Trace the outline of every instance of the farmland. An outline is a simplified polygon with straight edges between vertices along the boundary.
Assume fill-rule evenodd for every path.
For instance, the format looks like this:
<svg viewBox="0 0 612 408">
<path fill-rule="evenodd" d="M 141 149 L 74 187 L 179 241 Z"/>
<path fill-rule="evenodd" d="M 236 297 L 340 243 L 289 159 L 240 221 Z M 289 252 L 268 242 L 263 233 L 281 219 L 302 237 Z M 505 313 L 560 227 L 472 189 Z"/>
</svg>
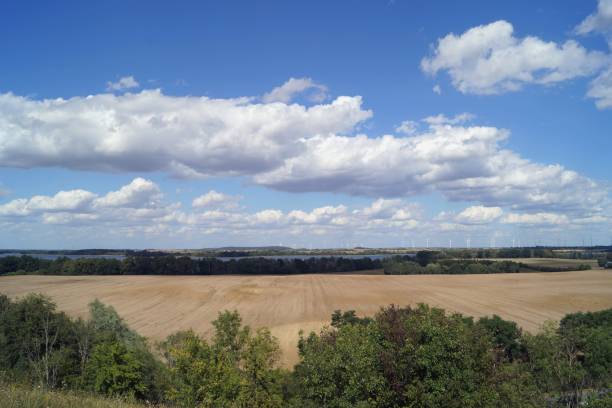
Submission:
<svg viewBox="0 0 612 408">
<path fill-rule="evenodd" d="M 359 315 L 372 314 L 382 306 L 392 303 L 404 305 L 422 302 L 474 316 L 496 314 L 519 323 L 525 330 L 534 331 L 546 320 L 557 319 L 570 312 L 602 309 L 612 307 L 612 272 L 603 270 L 577 272 L 444 276 L 393 276 L 336 274 L 279 276 L 5 276 L 0 278 L 0 292 L 15 298 L 33 292 L 48 294 L 53 298 L 61 309 L 73 316 L 85 316 L 88 303 L 95 298 L 114 306 L 134 329 L 153 340 L 160 340 L 178 330 L 190 328 L 204 334 L 210 334 L 210 323 L 223 309 L 237 309 L 243 317 L 245 323 L 254 327 L 267 326 L 280 341 L 283 354 L 283 365 L 289 367 L 297 361 L 296 344 L 299 330 L 315 330 L 329 323 L 330 314 L 336 309 L 355 309 Z"/>
</svg>

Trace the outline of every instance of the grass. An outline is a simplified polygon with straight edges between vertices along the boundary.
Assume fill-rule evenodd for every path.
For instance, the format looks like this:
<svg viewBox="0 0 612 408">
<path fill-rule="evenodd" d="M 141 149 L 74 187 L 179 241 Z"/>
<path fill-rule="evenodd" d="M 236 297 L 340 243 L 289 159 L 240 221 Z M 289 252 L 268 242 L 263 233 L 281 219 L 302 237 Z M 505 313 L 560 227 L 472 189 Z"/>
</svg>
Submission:
<svg viewBox="0 0 612 408">
<path fill-rule="evenodd" d="M 23 386 L 11 384 L 0 384 L 0 408 L 21 408 L 25 407 L 30 408 L 142 408 L 146 405 L 126 401 L 118 398 L 107 398 L 69 391 L 54 391 L 37 388 L 28 388 Z"/>
</svg>

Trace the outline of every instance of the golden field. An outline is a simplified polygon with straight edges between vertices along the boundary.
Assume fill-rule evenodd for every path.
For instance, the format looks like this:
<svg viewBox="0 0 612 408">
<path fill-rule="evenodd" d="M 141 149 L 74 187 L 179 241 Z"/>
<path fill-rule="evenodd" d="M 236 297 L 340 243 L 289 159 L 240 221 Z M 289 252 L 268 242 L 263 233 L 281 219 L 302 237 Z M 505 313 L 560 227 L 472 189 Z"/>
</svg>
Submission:
<svg viewBox="0 0 612 408">
<path fill-rule="evenodd" d="M 578 272 L 475 275 L 436 275 L 400 276 L 337 274 L 273 276 L 0 276 L 0 292 L 15 298 L 33 292 L 46 294 L 54 299 L 60 309 L 72 316 L 86 316 L 88 303 L 96 298 L 115 307 L 133 329 L 153 340 L 159 340 L 176 331 L 191 328 L 205 335 L 210 334 L 210 322 L 216 318 L 218 312 L 225 309 L 237 309 L 243 317 L 245 323 L 254 327 L 267 326 L 280 341 L 283 354 L 283 365 L 290 368 L 297 360 L 298 330 L 316 330 L 328 323 L 334 309 L 355 309 L 359 315 L 373 314 L 382 306 L 390 304 L 407 305 L 421 302 L 473 316 L 496 314 L 519 323 L 525 330 L 534 331 L 546 320 L 559 319 L 567 313 L 579 311 L 593 311 L 612 307 L 612 271 L 592 270 Z"/>
</svg>

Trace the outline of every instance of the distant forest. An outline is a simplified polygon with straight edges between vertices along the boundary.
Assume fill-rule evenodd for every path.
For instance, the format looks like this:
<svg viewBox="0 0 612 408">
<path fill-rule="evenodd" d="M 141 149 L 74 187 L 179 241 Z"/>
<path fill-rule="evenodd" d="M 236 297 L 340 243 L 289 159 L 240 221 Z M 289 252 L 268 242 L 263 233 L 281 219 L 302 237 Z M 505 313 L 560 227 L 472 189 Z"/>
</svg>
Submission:
<svg viewBox="0 0 612 408">
<path fill-rule="evenodd" d="M 536 265 L 504 260 L 470 259 L 446 259 L 442 253 L 430 251 L 419 251 L 415 257 L 399 256 L 390 258 L 384 261 L 384 273 L 388 275 L 419 275 L 442 274 L 458 275 L 461 274 L 483 274 L 506 273 L 533 272 L 562 272 L 591 269 L 590 264 L 581 264 L 569 266 Z"/>
<path fill-rule="evenodd" d="M 301 274 L 343 272 L 379 269 L 383 267 L 381 260 L 367 258 L 352 258 L 334 257 L 299 259 L 241 258 L 225 261 L 215 258 L 204 258 L 200 259 L 183 256 L 177 257 L 172 255 L 154 256 L 131 256 L 122 260 L 99 258 L 95 259 L 87 258 L 74 259 L 64 258 L 49 260 L 24 255 L 0 257 L 0 275 L 9 274 L 79 275 L 264 275 Z"/>
<path fill-rule="evenodd" d="M 556 272 L 591 269 L 588 263 L 573 266 L 535 265 L 521 262 L 519 258 L 597 259 L 600 266 L 609 268 L 612 264 L 612 252 L 604 248 L 598 251 L 571 251 L 559 253 L 546 248 L 508 248 L 486 249 L 471 249 L 422 250 L 410 255 L 395 255 L 381 260 L 368 257 L 319 256 L 290 258 L 287 254 L 277 258 L 251 255 L 248 251 L 224 251 L 216 256 L 200 257 L 173 254 L 161 251 L 127 251 L 124 259 L 86 257 L 80 258 L 59 257 L 53 260 L 27 255 L 0 256 L 0 275 L 13 274 L 76 275 L 279 275 L 346 272 L 384 269 L 384 274 L 461 274 L 539 272 Z M 90 250 L 82 250 L 89 252 L 80 255 L 93 255 Z M 99 256 L 109 255 L 100 253 L 107 250 L 100 250 Z M 74 250 L 71 256 L 79 255 Z M 220 259 L 221 254 L 226 260 Z"/>
</svg>

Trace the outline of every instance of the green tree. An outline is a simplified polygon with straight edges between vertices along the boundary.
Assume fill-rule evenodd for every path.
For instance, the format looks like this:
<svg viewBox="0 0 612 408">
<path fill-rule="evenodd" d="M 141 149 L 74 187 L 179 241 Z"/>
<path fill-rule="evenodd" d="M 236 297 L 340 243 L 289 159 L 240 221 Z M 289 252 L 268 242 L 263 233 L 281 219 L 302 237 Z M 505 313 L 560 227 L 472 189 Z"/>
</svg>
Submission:
<svg viewBox="0 0 612 408">
<path fill-rule="evenodd" d="M 88 374 L 93 385 L 93 389 L 97 392 L 109 395 L 125 395 L 142 398 L 147 394 L 148 388 L 146 381 L 145 364 L 141 361 L 133 350 L 129 350 L 123 343 L 116 342 L 98 344 L 93 350 L 92 354 L 87 366 Z"/>
<path fill-rule="evenodd" d="M 74 340 L 71 334 L 71 321 L 64 313 L 56 311 L 56 306 L 49 298 L 42 295 L 31 294 L 13 303 L 5 297 L 0 297 L 0 343 L 2 347 L 0 354 L 2 366 L 11 371 L 13 375 L 27 379 L 46 387 L 55 387 L 67 378 L 77 374 L 77 362 L 74 356 Z"/>
<path fill-rule="evenodd" d="M 382 350 L 378 342 L 375 325 L 372 323 L 365 325 L 344 324 L 338 329 L 323 329 L 319 334 L 311 333 L 306 337 L 301 337 L 299 342 L 300 363 L 294 368 L 299 388 L 300 405 L 328 407 L 348 407 L 387 406 L 390 402 L 390 394 L 378 358 Z"/>
<path fill-rule="evenodd" d="M 265 408 L 278 407 L 282 406 L 281 374 L 277 367 L 278 362 L 280 358 L 280 348 L 277 339 L 272 336 L 269 330 L 265 328 L 261 328 L 256 331 L 254 335 L 248 338 L 242 353 L 242 376 L 244 380 L 240 395 L 239 405 L 247 407 L 249 406 Z"/>
<path fill-rule="evenodd" d="M 93 329 L 99 338 L 98 341 L 119 341 L 134 346 L 144 344 L 144 339 L 129 327 L 112 306 L 104 304 L 96 299 L 89 304 L 90 319 L 90 323 Z"/>
<path fill-rule="evenodd" d="M 436 253 L 432 251 L 418 251 L 416 254 L 416 260 L 420 265 L 424 267 L 426 266 L 434 261 L 436 257 Z"/>
<path fill-rule="evenodd" d="M 559 399 L 571 407 L 577 407 L 588 384 L 588 372 L 580 361 L 582 357 L 582 353 L 577 346 L 574 338 L 560 335 L 555 324 L 549 321 L 540 333 L 533 335 L 526 335 L 525 339 L 528 352 L 528 363 L 540 389 L 544 392 L 561 394 Z"/>
<path fill-rule="evenodd" d="M 167 395 L 169 399 L 177 403 L 181 406 L 190 407 L 200 406 L 211 407 L 217 406 L 222 407 L 232 406 L 233 402 L 237 400 L 240 392 L 241 382 L 240 376 L 236 366 L 230 364 L 228 359 L 216 354 L 206 341 L 197 336 L 193 331 L 178 333 L 168 338 L 162 347 L 170 368 L 171 382 Z"/>
<path fill-rule="evenodd" d="M 160 347 L 169 366 L 171 381 L 168 397 L 181 406 L 232 407 L 281 407 L 283 402 L 282 373 L 277 367 L 280 354 L 278 342 L 267 329 L 259 329 L 253 334 L 248 326 L 242 326 L 240 315 L 236 312 L 223 311 L 213 323 L 215 330 L 212 343 L 209 344 L 192 331 L 180 332 L 168 338 Z"/>
<path fill-rule="evenodd" d="M 524 347 L 521 343 L 522 333 L 518 325 L 514 322 L 505 320 L 497 315 L 493 315 L 492 317 L 483 317 L 478 320 L 477 324 L 486 330 L 492 337 L 495 348 L 501 355 L 504 358 L 511 361 L 522 356 L 525 352 Z"/>
<path fill-rule="evenodd" d="M 214 340 L 214 345 L 218 353 L 222 354 L 229 359 L 233 363 L 239 360 L 241 356 L 241 352 L 249 337 L 251 329 L 247 326 L 242 326 L 242 319 L 237 311 L 226 311 L 220 312 L 216 320 L 212 322 L 215 329 Z"/>
</svg>

